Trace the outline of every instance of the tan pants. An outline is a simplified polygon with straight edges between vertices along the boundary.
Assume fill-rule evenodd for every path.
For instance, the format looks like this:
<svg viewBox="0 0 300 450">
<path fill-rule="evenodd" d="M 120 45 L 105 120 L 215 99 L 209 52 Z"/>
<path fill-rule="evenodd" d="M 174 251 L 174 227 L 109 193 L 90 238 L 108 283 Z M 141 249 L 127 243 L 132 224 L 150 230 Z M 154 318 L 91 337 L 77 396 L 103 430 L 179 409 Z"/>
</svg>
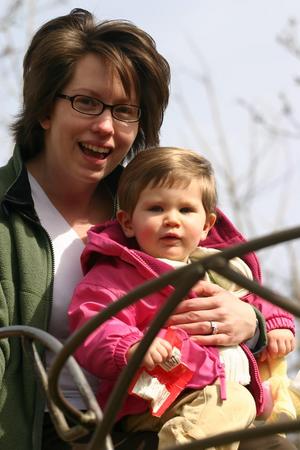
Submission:
<svg viewBox="0 0 300 450">
<path fill-rule="evenodd" d="M 256 414 L 256 408 L 254 400 L 247 388 L 235 382 L 226 383 L 227 399 L 223 401 L 220 400 L 219 390 L 220 386 L 216 384 L 208 386 L 202 390 L 194 391 L 189 391 L 181 396 L 174 403 L 160 418 L 154 417 L 148 412 L 138 415 L 128 416 L 123 421 L 124 427 L 126 431 L 144 431 L 149 430 L 158 432 L 159 440 L 159 445 L 158 450 L 166 449 L 169 446 L 182 444 L 228 431 L 232 431 L 241 428 L 248 428 L 254 421 Z M 219 450 L 238 450 L 238 442 L 233 443 L 218 447 Z"/>
</svg>

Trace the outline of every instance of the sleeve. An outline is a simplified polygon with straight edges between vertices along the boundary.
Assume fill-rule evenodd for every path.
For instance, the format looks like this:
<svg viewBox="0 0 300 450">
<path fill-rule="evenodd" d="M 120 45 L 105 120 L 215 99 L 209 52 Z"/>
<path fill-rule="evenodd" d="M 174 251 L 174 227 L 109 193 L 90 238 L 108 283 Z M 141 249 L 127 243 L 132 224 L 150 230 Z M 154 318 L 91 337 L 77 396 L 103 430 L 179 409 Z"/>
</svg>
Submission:
<svg viewBox="0 0 300 450">
<path fill-rule="evenodd" d="M 256 316 L 256 328 L 254 336 L 246 341 L 245 344 L 251 350 L 254 355 L 258 354 L 266 347 L 267 343 L 267 338 L 266 325 L 265 320 L 262 314 L 255 308 L 254 309 Z"/>
<path fill-rule="evenodd" d="M 10 357 L 10 342 L 8 338 L 0 339 L 0 387 L 2 384 L 4 375 L 8 361 Z M 0 327 L 5 327 L 11 325 L 9 318 L 8 307 L 7 303 L 3 289 L 2 283 L 0 283 Z"/>
<path fill-rule="evenodd" d="M 295 322 L 293 316 L 289 313 L 281 308 L 271 303 L 252 293 L 249 293 L 242 298 L 242 299 L 256 308 L 263 316 L 265 320 L 266 326 L 266 333 L 274 329 L 290 329 L 295 335 Z"/>
<path fill-rule="evenodd" d="M 136 327 L 135 312 L 135 308 L 131 305 L 106 321 L 87 337 L 83 344 L 77 350 L 75 356 L 79 363 L 87 370 L 99 378 L 112 380 L 116 379 L 123 367 L 127 364 L 126 353 L 131 346 L 142 339 L 143 333 Z M 86 283 L 84 279 L 76 288 L 68 311 L 70 326 L 73 332 L 77 330 L 91 318 L 98 313 L 104 310 L 109 304 L 118 300 L 125 293 L 114 289 L 109 289 L 105 287 Z"/>
</svg>

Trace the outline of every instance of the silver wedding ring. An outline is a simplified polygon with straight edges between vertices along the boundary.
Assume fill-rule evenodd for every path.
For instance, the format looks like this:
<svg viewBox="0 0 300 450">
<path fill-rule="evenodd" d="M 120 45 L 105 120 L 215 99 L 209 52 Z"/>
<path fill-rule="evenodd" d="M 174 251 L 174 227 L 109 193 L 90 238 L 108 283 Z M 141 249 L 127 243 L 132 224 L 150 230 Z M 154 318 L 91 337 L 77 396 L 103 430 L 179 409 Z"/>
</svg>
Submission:
<svg viewBox="0 0 300 450">
<path fill-rule="evenodd" d="M 218 327 L 217 323 L 213 321 L 209 321 L 211 328 L 211 333 L 209 334 L 214 335 L 218 333 Z"/>
</svg>

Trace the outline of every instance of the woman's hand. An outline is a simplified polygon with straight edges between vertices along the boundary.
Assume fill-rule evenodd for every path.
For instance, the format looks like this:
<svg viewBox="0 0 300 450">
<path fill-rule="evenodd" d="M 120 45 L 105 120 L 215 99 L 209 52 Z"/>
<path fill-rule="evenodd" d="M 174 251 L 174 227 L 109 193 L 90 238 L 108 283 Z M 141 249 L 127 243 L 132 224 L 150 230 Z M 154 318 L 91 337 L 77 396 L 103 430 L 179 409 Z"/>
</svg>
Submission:
<svg viewBox="0 0 300 450">
<path fill-rule="evenodd" d="M 197 343 L 205 345 L 218 345 L 225 346 L 236 345 L 249 339 L 254 335 L 256 328 L 256 316 L 253 307 L 239 299 L 235 296 L 216 285 L 205 281 L 198 282 L 195 290 L 199 298 L 187 299 L 182 301 L 167 321 L 166 326 L 172 326 L 179 327 L 187 332 Z M 215 334 L 211 333 L 215 330 Z"/>
</svg>

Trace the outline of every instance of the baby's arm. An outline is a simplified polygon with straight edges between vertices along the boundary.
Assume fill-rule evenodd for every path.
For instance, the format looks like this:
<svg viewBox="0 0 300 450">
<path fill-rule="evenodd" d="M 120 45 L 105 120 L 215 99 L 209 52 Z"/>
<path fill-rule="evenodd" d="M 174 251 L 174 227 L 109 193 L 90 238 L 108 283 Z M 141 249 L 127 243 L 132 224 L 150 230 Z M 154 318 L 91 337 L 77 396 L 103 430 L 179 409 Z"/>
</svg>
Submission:
<svg viewBox="0 0 300 450">
<path fill-rule="evenodd" d="M 261 354 L 259 359 L 262 361 L 266 360 L 268 356 L 272 359 L 278 358 L 286 355 L 295 349 L 295 337 L 291 330 L 287 329 L 272 329 L 267 334 L 268 339 L 268 343 L 266 348 Z"/>
<path fill-rule="evenodd" d="M 169 359 L 172 355 L 172 345 L 166 340 L 159 337 L 156 337 L 148 349 L 141 363 L 146 369 L 151 370 L 156 366 L 164 362 Z M 136 350 L 140 342 L 136 342 L 138 343 L 133 344 L 128 351 L 126 356 L 128 361 L 132 356 Z"/>
</svg>

